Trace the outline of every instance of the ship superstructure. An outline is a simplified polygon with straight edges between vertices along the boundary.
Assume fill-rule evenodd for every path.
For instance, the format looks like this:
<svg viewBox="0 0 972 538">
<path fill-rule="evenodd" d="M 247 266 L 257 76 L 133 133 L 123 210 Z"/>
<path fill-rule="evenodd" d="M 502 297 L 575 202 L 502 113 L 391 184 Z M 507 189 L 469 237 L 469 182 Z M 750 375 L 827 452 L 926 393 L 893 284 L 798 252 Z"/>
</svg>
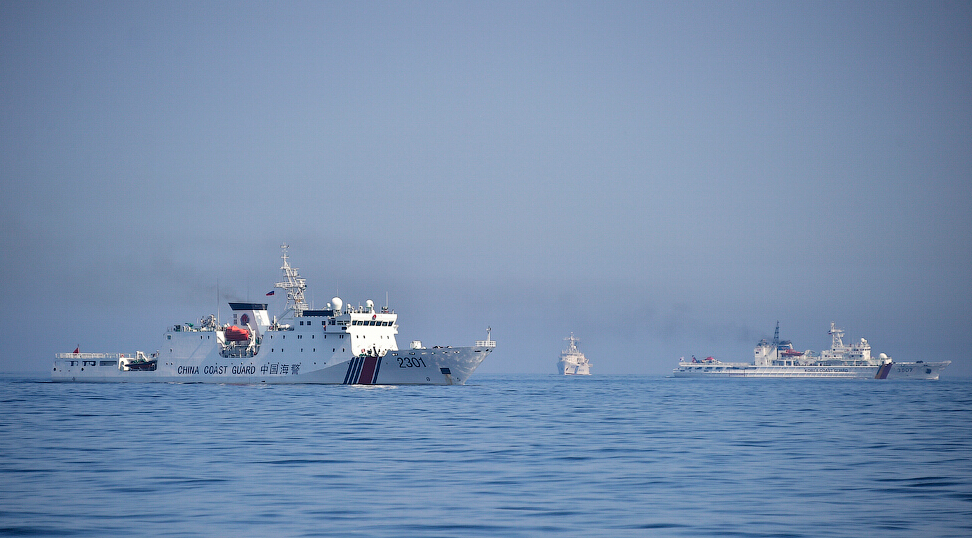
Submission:
<svg viewBox="0 0 972 538">
<path fill-rule="evenodd" d="M 952 361 L 925 362 L 895 362 L 884 353 L 872 358 L 870 345 L 864 337 L 848 346 L 843 341 L 844 331 L 832 322 L 829 333 L 832 339 L 831 348 L 816 355 L 811 350 L 795 351 L 791 342 L 779 339 L 779 322 L 772 340 L 762 339 L 755 347 L 753 363 L 723 362 L 712 357 L 701 360 L 694 357 L 690 360 L 680 359 L 679 366 L 673 370 L 673 377 L 787 377 L 810 378 L 863 378 L 886 379 L 904 378 L 937 380 L 941 372 Z"/>
<path fill-rule="evenodd" d="M 568 347 L 562 352 L 558 364 L 559 372 L 565 375 L 590 375 L 590 363 L 583 353 L 578 348 L 576 344 L 580 341 L 571 333 L 569 337 L 565 339 L 568 343 Z"/>
<path fill-rule="evenodd" d="M 405 350 L 399 349 L 396 338 L 398 331 L 398 314 L 386 307 L 376 308 L 371 299 L 358 306 L 346 305 L 340 297 L 335 297 L 322 309 L 311 309 L 304 300 L 305 281 L 289 263 L 286 244 L 282 256 L 284 279 L 274 286 L 287 292 L 287 306 L 280 318 L 269 316 L 267 303 L 229 302 L 233 323 L 219 324 L 213 315 L 202 318 L 198 324 L 180 324 L 167 327 L 159 350 L 149 355 L 140 351 L 128 354 L 85 353 L 75 352 L 56 355 L 51 378 L 55 381 L 124 382 L 295 383 L 348 384 L 463 384 L 496 345 L 490 336 L 468 347 L 436 346 L 427 349 L 417 339 Z"/>
</svg>

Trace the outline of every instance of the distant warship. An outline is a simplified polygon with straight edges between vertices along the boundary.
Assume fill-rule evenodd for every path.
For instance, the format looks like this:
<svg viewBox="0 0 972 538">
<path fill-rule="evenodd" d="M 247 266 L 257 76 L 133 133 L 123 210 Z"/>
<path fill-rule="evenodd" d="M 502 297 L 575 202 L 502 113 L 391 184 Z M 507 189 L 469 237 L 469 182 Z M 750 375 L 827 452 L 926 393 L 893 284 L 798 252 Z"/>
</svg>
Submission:
<svg viewBox="0 0 972 538">
<path fill-rule="evenodd" d="M 574 337 L 573 332 L 569 337 L 565 339 L 568 343 L 568 347 L 561 354 L 558 364 L 560 373 L 564 375 L 590 375 L 590 364 L 584 355 L 575 345 L 580 341 Z"/>
</svg>

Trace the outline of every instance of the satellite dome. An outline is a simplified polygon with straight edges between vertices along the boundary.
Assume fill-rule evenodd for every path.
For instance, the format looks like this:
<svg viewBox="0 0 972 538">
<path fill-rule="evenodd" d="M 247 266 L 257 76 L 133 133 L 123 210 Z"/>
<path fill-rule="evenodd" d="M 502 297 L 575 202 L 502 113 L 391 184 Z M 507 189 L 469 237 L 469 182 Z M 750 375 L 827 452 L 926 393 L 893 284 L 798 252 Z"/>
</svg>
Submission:
<svg viewBox="0 0 972 538">
<path fill-rule="evenodd" d="M 338 297 L 334 297 L 332 300 L 333 307 L 335 312 L 339 314 L 342 312 L 343 305 L 343 301 Z"/>
</svg>

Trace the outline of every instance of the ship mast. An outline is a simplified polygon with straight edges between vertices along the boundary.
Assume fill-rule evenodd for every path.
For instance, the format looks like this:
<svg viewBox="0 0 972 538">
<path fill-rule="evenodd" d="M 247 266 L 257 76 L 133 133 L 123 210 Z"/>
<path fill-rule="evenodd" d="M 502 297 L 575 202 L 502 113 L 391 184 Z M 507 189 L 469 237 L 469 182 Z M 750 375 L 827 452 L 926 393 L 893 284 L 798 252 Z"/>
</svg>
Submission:
<svg viewBox="0 0 972 538">
<path fill-rule="evenodd" d="M 571 331 L 570 337 L 563 339 L 568 342 L 568 347 L 567 352 L 572 352 L 577 351 L 576 344 L 579 340 L 575 337 Z"/>
<path fill-rule="evenodd" d="M 843 329 L 836 328 L 835 323 L 831 321 L 831 328 L 829 332 L 832 336 L 832 349 L 836 350 L 839 349 L 843 349 L 842 337 L 844 333 Z"/>
<path fill-rule="evenodd" d="M 290 266 L 288 262 L 288 251 L 289 245 L 283 244 L 281 247 L 283 264 L 281 268 L 284 276 L 284 281 L 276 283 L 274 288 L 280 288 L 287 291 L 287 302 L 288 308 L 284 315 L 288 311 L 293 311 L 295 317 L 300 317 L 303 311 L 309 307 L 304 300 L 304 291 L 306 288 L 306 280 L 299 275 L 298 269 Z"/>
<path fill-rule="evenodd" d="M 774 335 L 773 346 L 776 361 L 779 359 L 779 321 L 777 321 L 776 327 Z"/>
</svg>

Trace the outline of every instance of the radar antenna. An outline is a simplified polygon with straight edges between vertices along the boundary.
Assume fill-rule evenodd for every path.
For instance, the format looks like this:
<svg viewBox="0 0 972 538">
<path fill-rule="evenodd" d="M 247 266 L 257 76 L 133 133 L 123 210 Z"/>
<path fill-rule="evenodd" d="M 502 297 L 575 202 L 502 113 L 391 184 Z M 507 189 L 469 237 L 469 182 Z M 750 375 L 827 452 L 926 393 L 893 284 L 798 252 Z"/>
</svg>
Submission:
<svg viewBox="0 0 972 538">
<path fill-rule="evenodd" d="M 304 298 L 304 291 L 306 288 L 306 280 L 299 275 L 298 269 L 289 265 L 288 260 L 289 259 L 288 252 L 289 245 L 283 244 L 281 247 L 283 264 L 281 268 L 284 276 L 284 281 L 276 283 L 274 287 L 283 289 L 287 291 L 287 303 L 288 307 L 286 311 L 293 311 L 295 317 L 300 317 L 303 311 L 308 308 Z"/>
</svg>

